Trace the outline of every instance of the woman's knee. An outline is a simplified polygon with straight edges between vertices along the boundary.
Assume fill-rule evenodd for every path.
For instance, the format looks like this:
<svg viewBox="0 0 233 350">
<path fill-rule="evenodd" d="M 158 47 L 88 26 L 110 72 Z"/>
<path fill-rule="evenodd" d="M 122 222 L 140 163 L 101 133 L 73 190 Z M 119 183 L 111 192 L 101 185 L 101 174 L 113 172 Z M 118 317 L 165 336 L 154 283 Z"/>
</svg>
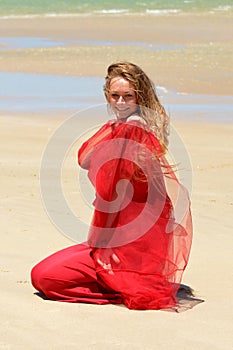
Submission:
<svg viewBox="0 0 233 350">
<path fill-rule="evenodd" d="M 54 275 L 53 271 L 49 267 L 45 268 L 44 267 L 41 263 L 39 263 L 32 268 L 31 273 L 31 282 L 35 289 L 39 291 L 44 293 L 46 296 L 53 286 L 53 289 L 56 285 L 55 280 L 56 282 L 56 278 Z"/>
<path fill-rule="evenodd" d="M 34 288 L 38 290 L 39 291 L 41 291 L 41 280 L 43 279 L 43 275 L 42 270 L 40 267 L 40 263 L 36 265 L 32 268 L 31 273 L 31 282 Z"/>
</svg>

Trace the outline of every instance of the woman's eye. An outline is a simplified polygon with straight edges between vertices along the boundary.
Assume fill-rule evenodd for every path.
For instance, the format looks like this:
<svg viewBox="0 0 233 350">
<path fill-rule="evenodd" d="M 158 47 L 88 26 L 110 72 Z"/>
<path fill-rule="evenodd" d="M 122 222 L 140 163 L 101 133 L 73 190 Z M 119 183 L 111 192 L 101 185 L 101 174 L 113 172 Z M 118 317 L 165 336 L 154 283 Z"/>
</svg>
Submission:
<svg viewBox="0 0 233 350">
<path fill-rule="evenodd" d="M 121 97 L 124 99 L 130 99 L 134 96 L 131 94 L 121 95 L 114 93 L 112 95 L 111 93 L 111 98 L 115 99 L 119 99 Z"/>
</svg>

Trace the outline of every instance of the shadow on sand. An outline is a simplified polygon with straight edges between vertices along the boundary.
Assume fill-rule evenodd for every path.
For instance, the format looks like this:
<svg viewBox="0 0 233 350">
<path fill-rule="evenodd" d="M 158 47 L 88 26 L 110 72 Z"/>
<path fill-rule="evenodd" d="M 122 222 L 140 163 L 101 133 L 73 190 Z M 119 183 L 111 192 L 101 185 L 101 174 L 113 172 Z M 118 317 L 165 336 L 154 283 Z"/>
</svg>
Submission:
<svg viewBox="0 0 233 350">
<path fill-rule="evenodd" d="M 186 285 L 182 284 L 181 283 L 177 293 L 177 306 L 173 308 L 169 309 L 164 309 L 164 311 L 167 311 L 180 313 L 191 309 L 197 305 L 204 302 L 204 300 L 202 299 L 196 298 L 194 292 L 192 288 Z M 44 300 L 48 300 L 52 301 L 52 300 L 48 298 L 41 292 L 35 292 L 34 294 Z M 124 307 L 124 305 L 118 304 L 115 305 L 117 306 Z"/>
</svg>

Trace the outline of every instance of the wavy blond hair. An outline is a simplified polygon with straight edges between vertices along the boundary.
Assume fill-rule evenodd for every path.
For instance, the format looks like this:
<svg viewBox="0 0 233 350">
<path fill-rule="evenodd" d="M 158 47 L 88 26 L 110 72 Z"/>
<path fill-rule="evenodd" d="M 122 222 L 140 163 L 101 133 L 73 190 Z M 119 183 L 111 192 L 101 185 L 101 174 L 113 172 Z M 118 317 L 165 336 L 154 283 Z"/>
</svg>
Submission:
<svg viewBox="0 0 233 350">
<path fill-rule="evenodd" d="M 139 106 L 139 112 L 140 116 L 144 119 L 151 130 L 155 133 L 157 137 L 164 146 L 168 146 L 169 124 L 169 117 L 166 112 L 164 108 L 161 104 L 156 93 L 155 88 L 153 83 L 141 68 L 134 64 L 129 62 L 118 62 L 110 65 L 107 70 L 107 75 L 105 79 L 104 91 L 107 101 L 109 101 L 110 84 L 112 79 L 116 77 L 121 77 L 130 82 L 133 86 L 136 94 L 137 102 Z"/>
</svg>

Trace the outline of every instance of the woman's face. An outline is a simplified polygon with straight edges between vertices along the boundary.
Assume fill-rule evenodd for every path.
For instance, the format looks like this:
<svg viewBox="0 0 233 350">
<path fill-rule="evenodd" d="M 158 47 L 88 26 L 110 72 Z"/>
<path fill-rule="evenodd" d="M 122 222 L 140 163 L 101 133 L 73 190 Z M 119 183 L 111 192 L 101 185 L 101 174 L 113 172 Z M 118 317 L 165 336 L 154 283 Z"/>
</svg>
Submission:
<svg viewBox="0 0 233 350">
<path fill-rule="evenodd" d="M 110 89 L 108 97 L 108 102 L 110 103 L 111 107 L 117 118 L 118 119 L 125 119 L 136 112 L 137 110 L 137 100 L 133 85 L 130 82 L 123 78 L 119 76 L 112 79 L 110 83 Z"/>
</svg>

